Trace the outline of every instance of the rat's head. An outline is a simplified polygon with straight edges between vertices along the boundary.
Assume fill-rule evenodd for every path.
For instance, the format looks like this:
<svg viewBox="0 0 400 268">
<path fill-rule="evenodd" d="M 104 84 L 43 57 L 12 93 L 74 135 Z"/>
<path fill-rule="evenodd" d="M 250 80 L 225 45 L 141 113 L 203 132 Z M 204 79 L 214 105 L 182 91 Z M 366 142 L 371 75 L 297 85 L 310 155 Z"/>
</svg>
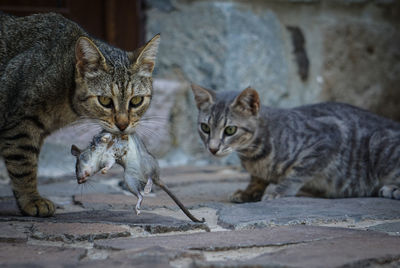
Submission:
<svg viewBox="0 0 400 268">
<path fill-rule="evenodd" d="M 77 160 L 76 163 L 76 173 L 77 181 L 79 184 L 83 183 L 91 176 L 98 172 L 100 168 L 100 164 L 102 156 L 113 136 L 109 133 L 102 133 L 95 136 L 91 144 L 87 148 L 83 150 L 79 149 L 76 145 L 71 145 L 71 154 L 75 156 Z"/>
<path fill-rule="evenodd" d="M 79 149 L 77 146 L 73 145 L 71 147 L 71 152 L 76 158 L 76 171 L 75 169 L 78 184 L 84 183 L 87 179 L 87 178 L 95 173 L 95 167 L 93 161 L 93 154 L 91 148 L 83 150 Z"/>
</svg>

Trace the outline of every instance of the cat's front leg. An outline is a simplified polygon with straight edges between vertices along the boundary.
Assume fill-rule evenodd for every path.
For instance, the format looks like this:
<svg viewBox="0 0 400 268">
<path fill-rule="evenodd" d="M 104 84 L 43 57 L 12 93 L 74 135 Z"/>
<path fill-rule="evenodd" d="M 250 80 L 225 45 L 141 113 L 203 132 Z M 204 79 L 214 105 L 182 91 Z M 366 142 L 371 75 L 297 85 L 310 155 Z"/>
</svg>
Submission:
<svg viewBox="0 0 400 268">
<path fill-rule="evenodd" d="M 277 184 L 270 184 L 266 189 L 264 194 L 262 198 L 262 200 L 270 200 L 282 197 L 293 196 L 295 196 L 303 186 L 307 180 L 306 178 L 296 177 L 290 177 L 285 179 Z"/>
<path fill-rule="evenodd" d="M 35 127 L 42 127 L 43 124 L 39 122 L 36 117 L 29 118 L 24 123 L 3 134 L 0 143 L 0 149 L 1 153 L 4 158 L 8 173 L 11 179 L 12 187 L 14 195 L 17 201 L 18 206 L 24 215 L 44 217 L 52 216 L 55 212 L 55 205 L 49 200 L 40 196 L 37 189 L 37 171 L 38 159 L 42 142 L 44 137 L 41 132 L 29 125 L 35 125 Z M 37 123 L 30 123 L 34 121 Z"/>
<path fill-rule="evenodd" d="M 266 180 L 259 177 L 253 176 L 251 176 L 251 179 L 249 184 L 245 190 L 238 190 L 230 197 L 230 201 L 234 203 L 255 202 L 260 201 L 268 184 Z"/>
</svg>

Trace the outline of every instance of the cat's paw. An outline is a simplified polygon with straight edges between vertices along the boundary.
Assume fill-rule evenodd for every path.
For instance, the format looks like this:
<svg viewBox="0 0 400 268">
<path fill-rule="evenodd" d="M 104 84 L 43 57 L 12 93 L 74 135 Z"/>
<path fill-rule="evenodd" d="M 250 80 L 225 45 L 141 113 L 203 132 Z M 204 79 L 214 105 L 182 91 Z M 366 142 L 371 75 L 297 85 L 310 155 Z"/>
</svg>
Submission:
<svg viewBox="0 0 400 268">
<path fill-rule="evenodd" d="M 236 203 L 255 202 L 260 201 L 262 194 L 263 193 L 257 192 L 251 192 L 244 190 L 237 190 L 234 194 L 229 197 L 231 198 L 229 198 L 231 202 Z"/>
<path fill-rule="evenodd" d="M 400 200 L 400 189 L 398 186 L 394 185 L 384 185 L 379 191 L 379 195 L 380 197 L 389 198 L 393 199 Z"/>
<path fill-rule="evenodd" d="M 49 217 L 53 215 L 54 215 L 55 211 L 56 210 L 54 205 L 50 200 L 43 198 L 39 196 L 38 198 L 32 199 L 25 203 L 26 204 L 20 205 L 21 211 L 24 215 L 39 217 Z"/>
</svg>

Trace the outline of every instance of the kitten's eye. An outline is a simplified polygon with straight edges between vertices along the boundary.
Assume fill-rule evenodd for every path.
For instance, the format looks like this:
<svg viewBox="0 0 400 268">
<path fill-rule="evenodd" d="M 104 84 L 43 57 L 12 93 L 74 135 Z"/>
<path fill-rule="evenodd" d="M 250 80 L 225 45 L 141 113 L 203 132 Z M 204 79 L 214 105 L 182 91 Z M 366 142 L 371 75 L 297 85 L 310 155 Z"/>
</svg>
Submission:
<svg viewBox="0 0 400 268">
<path fill-rule="evenodd" d="M 131 107 L 136 108 L 140 106 L 143 102 L 144 98 L 141 96 L 136 96 L 132 98 L 130 102 Z"/>
<path fill-rule="evenodd" d="M 101 105 L 107 108 L 111 108 L 113 104 L 112 101 L 112 99 L 108 97 L 100 96 L 98 96 L 98 100 Z"/>
<path fill-rule="evenodd" d="M 235 126 L 229 126 L 225 128 L 224 133 L 229 136 L 230 136 L 236 133 L 237 129 L 237 127 Z"/>
<path fill-rule="evenodd" d="M 203 123 L 201 123 L 201 130 L 206 133 L 208 133 L 206 134 L 210 133 L 210 128 L 207 124 Z"/>
</svg>

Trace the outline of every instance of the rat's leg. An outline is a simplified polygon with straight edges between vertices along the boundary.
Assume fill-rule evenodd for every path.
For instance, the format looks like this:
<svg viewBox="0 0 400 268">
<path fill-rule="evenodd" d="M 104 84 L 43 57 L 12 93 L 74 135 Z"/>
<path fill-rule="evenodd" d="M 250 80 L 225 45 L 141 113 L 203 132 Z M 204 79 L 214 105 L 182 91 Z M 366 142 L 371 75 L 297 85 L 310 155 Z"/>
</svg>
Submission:
<svg viewBox="0 0 400 268">
<path fill-rule="evenodd" d="M 125 170 L 124 176 L 126 185 L 129 191 L 133 194 L 138 198 L 138 201 L 135 208 L 137 216 L 138 215 L 140 214 L 140 208 L 143 198 L 143 197 L 140 192 L 139 187 L 139 182 L 136 178 L 131 175 L 129 175 Z"/>
<path fill-rule="evenodd" d="M 150 193 L 152 188 L 153 182 L 151 178 L 149 178 L 144 188 L 144 193 L 146 194 Z"/>
<path fill-rule="evenodd" d="M 111 157 L 113 158 L 108 158 L 104 165 L 106 165 L 101 169 L 101 173 L 104 174 L 106 174 L 108 170 L 112 168 L 112 167 L 115 163 L 115 161 L 116 163 L 115 158 Z"/>
<path fill-rule="evenodd" d="M 138 216 L 141 212 L 140 209 L 143 198 L 143 197 L 140 193 L 140 191 L 137 196 L 138 197 L 138 201 L 135 208 L 136 213 Z"/>
</svg>

